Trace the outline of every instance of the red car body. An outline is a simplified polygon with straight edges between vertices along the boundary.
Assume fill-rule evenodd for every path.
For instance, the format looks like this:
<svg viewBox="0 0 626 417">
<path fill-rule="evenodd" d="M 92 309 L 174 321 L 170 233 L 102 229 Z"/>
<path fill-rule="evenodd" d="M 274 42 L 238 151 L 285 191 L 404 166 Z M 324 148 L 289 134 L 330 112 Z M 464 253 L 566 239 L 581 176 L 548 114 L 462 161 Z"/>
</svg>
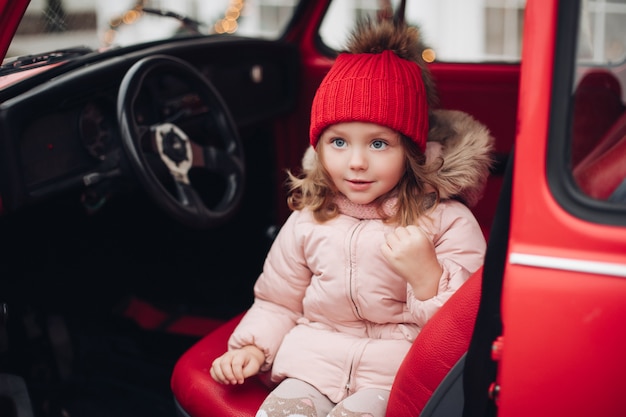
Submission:
<svg viewBox="0 0 626 417">
<path fill-rule="evenodd" d="M 576 68 L 571 39 L 577 36 L 578 11 L 573 3 L 555 0 L 528 0 L 525 9 L 521 63 L 483 64 L 433 62 L 431 68 L 440 91 L 441 107 L 466 111 L 488 126 L 496 140 L 496 151 L 503 162 L 490 178 L 484 198 L 474 211 L 491 245 L 501 244 L 504 260 L 500 282 L 488 292 L 483 285 L 481 309 L 491 303 L 491 314 L 497 316 L 502 330 L 487 343 L 494 346 L 494 373 L 488 390 L 484 390 L 485 401 L 493 401 L 498 417 L 537 416 L 621 416 L 626 414 L 626 398 L 623 394 L 626 357 L 626 203 L 610 203 L 600 198 L 593 198 L 577 189 L 572 166 L 568 159 L 573 134 Z M 317 86 L 334 60 L 317 42 L 317 31 L 329 1 L 305 1 L 282 40 L 295 46 L 299 53 L 299 78 L 296 100 L 290 110 L 271 120 L 274 148 L 276 224 L 280 224 L 288 214 L 282 182 L 285 167 L 297 167 L 308 142 L 292 138 L 307 137 L 310 104 Z M 0 56 L 4 55 L 29 0 L 0 0 Z M 625 174 L 619 167 L 626 166 L 626 153 L 616 146 L 609 156 L 617 161 L 602 163 L 599 167 L 612 166 L 606 174 L 611 180 Z M 509 210 L 497 208 L 504 178 L 504 163 L 510 155 L 511 170 Z M 617 74 L 622 91 L 626 89 L 626 60 L 611 65 L 612 74 Z M 502 229 L 493 227 L 495 213 L 509 214 L 504 221 L 509 233 L 499 238 L 492 233 L 502 233 Z M 231 409 L 225 407 L 220 415 L 239 415 L 238 406 L 248 401 L 244 390 Z M 612 128 L 621 132 L 615 143 L 623 143 L 625 119 L 622 112 Z M 192 333 L 199 338 L 205 335 L 206 327 L 183 331 L 173 325 L 168 330 Z M 482 322 L 479 310 L 475 338 Z M 143 325 L 149 327 L 150 318 L 144 318 Z M 219 317 L 217 324 L 228 320 Z"/>
</svg>

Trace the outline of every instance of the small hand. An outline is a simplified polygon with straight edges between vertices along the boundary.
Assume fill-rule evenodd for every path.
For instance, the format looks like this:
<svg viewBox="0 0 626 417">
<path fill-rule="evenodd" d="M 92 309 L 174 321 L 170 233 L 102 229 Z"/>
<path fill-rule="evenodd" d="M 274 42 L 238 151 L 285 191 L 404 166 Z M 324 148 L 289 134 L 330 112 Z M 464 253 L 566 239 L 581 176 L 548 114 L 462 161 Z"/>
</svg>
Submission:
<svg viewBox="0 0 626 417">
<path fill-rule="evenodd" d="M 218 382 L 224 384 L 242 384 L 246 378 L 257 374 L 265 360 L 265 355 L 260 349 L 253 345 L 249 345 L 236 350 L 228 351 L 213 361 L 210 373 L 213 379 Z"/>
<path fill-rule="evenodd" d="M 415 297 L 422 301 L 437 295 L 439 280 L 443 271 L 436 256 L 434 244 L 426 233 L 420 228 L 413 225 L 405 227 L 398 227 L 386 237 L 386 243 L 382 245 L 382 253 L 393 269 L 406 280 L 413 289 Z"/>
</svg>

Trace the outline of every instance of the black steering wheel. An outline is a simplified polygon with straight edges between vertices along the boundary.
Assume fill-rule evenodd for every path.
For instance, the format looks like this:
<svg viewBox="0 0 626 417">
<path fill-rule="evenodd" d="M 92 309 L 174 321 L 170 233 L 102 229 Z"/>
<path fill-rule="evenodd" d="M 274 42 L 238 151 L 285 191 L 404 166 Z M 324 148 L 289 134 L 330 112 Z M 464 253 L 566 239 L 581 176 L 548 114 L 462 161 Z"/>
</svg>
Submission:
<svg viewBox="0 0 626 417">
<path fill-rule="evenodd" d="M 142 185 L 159 207 L 176 220 L 194 229 L 208 229 L 221 224 L 235 212 L 242 198 L 245 174 L 243 148 L 231 114 L 215 87 L 196 69 L 185 61 L 170 56 L 156 55 L 141 59 L 128 70 L 123 79 L 118 93 L 117 110 L 121 131 L 122 145 L 132 168 Z M 215 181 L 194 183 L 194 178 L 202 178 L 202 175 L 192 176 L 192 172 L 202 171 L 218 179 L 218 186 Z"/>
</svg>

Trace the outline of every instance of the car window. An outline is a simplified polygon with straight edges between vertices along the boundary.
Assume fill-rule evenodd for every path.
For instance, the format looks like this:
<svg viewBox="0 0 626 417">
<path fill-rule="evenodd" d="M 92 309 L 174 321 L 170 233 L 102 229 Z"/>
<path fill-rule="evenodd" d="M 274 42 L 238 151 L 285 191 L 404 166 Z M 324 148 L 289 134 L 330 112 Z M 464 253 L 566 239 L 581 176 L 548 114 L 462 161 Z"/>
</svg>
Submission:
<svg viewBox="0 0 626 417">
<path fill-rule="evenodd" d="M 289 22 L 299 0 L 214 0 L 210 1 L 194 0 L 32 0 L 7 54 L 11 57 L 79 46 L 95 49 L 130 45 L 135 43 L 197 33 L 204 34 L 233 34 L 274 39 L 281 35 Z M 421 25 L 426 43 L 431 46 L 437 60 L 452 62 L 519 62 L 525 0 L 449 0 L 443 1 L 413 0 L 406 3 L 407 21 Z M 340 50 L 358 17 L 375 15 L 386 4 L 396 7 L 400 0 L 334 0 L 319 31 L 323 42 L 332 49 Z M 462 13 L 447 13 L 451 7 L 457 10 L 462 9 Z"/>
<path fill-rule="evenodd" d="M 232 0 L 32 0 L 19 27 L 7 54 L 7 58 L 81 46 L 93 49 L 126 46 L 143 42 L 186 35 L 232 34 L 273 39 L 281 36 L 299 0 L 258 0 L 254 1 Z"/>
<path fill-rule="evenodd" d="M 575 181 L 580 191 L 597 200 L 622 204 L 626 204 L 626 0 L 589 0 L 582 2 L 578 35 L 576 69 L 572 90 L 571 129 L 571 167 Z"/>
<path fill-rule="evenodd" d="M 406 16 L 408 23 L 420 25 L 425 43 L 431 47 L 436 61 L 449 62 L 520 62 L 521 45 L 525 0 L 411 0 L 406 3 Z M 387 3 L 394 8 L 400 0 L 340 0 L 333 1 L 320 29 L 320 36 L 325 45 L 336 50 L 341 50 L 356 20 L 364 16 L 375 17 L 382 4 Z M 453 8 L 456 13 L 448 13 Z"/>
</svg>

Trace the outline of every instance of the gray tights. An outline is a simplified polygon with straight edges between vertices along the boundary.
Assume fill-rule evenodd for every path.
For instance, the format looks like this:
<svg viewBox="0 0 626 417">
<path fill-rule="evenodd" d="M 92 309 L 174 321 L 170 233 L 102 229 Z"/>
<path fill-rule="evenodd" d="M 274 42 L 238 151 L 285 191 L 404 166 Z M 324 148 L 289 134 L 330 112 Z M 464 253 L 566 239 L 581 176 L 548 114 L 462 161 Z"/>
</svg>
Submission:
<svg viewBox="0 0 626 417">
<path fill-rule="evenodd" d="M 363 389 L 353 394 L 337 404 L 331 401 L 311 385 L 298 379 L 288 378 L 275 388 L 264 401 L 255 417 L 384 417 L 389 396 L 389 391 L 380 389 Z"/>
</svg>

